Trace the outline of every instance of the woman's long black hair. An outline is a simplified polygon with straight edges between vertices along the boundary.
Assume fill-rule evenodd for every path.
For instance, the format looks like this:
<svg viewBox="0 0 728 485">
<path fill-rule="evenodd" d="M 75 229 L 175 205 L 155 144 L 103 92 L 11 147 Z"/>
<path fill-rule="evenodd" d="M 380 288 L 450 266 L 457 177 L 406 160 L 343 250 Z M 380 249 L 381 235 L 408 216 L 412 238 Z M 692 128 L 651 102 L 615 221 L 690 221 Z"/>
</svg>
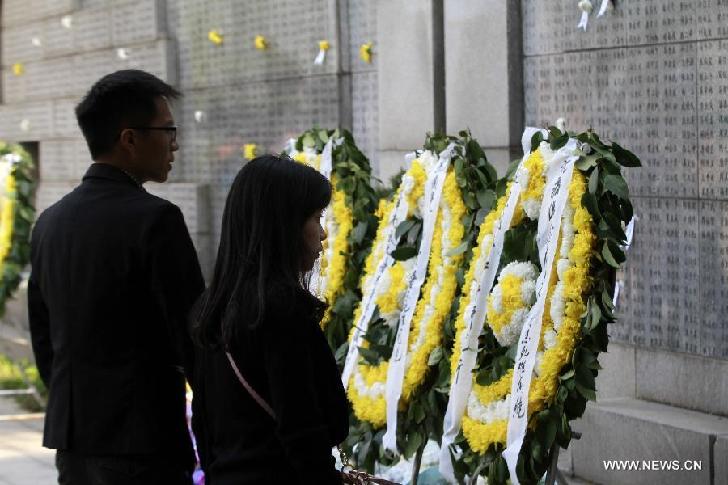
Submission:
<svg viewBox="0 0 728 485">
<path fill-rule="evenodd" d="M 193 313 L 192 330 L 193 339 L 199 344 L 208 346 L 229 345 L 240 325 L 256 326 L 264 320 L 272 305 L 286 305 L 295 292 L 307 286 L 301 265 L 305 252 L 303 237 L 303 227 L 307 219 L 328 205 L 331 197 L 331 186 L 327 179 L 313 168 L 297 163 L 284 156 L 263 155 L 250 161 L 238 173 L 232 185 L 225 204 L 219 247 L 213 277 L 208 288 L 200 298 Z"/>
</svg>

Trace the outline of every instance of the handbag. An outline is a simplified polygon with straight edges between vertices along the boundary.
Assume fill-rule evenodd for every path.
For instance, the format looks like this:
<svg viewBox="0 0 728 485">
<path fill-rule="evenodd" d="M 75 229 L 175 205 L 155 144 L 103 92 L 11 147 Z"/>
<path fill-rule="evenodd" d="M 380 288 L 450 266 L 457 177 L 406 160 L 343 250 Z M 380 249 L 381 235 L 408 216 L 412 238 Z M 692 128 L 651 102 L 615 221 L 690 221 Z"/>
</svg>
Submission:
<svg viewBox="0 0 728 485">
<path fill-rule="evenodd" d="M 353 466 L 350 464 L 347 456 L 339 446 L 340 455 L 344 464 L 341 471 L 342 483 L 349 485 L 367 485 L 371 484 L 384 485 L 401 485 L 396 483 L 382 478 L 378 478 L 365 472 L 355 470 Z M 241 384 L 256 402 L 260 405 L 263 410 L 275 420 L 276 416 L 272 408 L 252 387 L 242 375 L 233 358 L 230 352 L 226 351 L 225 353 L 233 371 Z"/>
</svg>

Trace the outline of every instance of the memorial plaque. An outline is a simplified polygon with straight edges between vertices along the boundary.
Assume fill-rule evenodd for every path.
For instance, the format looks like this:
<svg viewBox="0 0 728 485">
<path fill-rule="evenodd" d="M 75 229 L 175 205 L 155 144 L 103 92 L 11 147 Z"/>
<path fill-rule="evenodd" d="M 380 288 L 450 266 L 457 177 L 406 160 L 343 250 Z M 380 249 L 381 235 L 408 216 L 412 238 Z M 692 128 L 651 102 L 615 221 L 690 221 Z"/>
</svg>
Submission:
<svg viewBox="0 0 728 485">
<path fill-rule="evenodd" d="M 349 0 L 348 5 L 349 58 L 351 72 L 376 71 L 377 41 L 377 9 L 370 1 L 362 0 Z M 365 63 L 360 57 L 359 49 L 361 45 L 370 42 L 373 44 L 373 62 L 370 64 Z"/>
<path fill-rule="evenodd" d="M 77 138 L 83 135 L 78 125 L 74 110 L 76 105 L 78 104 L 78 100 L 74 99 L 59 99 L 53 101 L 53 136 L 61 138 Z"/>
<path fill-rule="evenodd" d="M 178 34 L 182 86 L 207 87 L 254 81 L 316 75 L 332 74 L 336 72 L 336 22 L 330 2 L 325 0 L 310 0 L 302 2 L 294 0 L 283 0 L 276 2 L 258 0 L 247 2 L 217 2 L 212 5 L 200 3 L 180 5 L 178 11 L 179 19 Z M 318 41 L 324 39 L 329 40 L 331 47 L 327 54 L 327 60 L 323 66 L 314 66 L 313 61 L 318 51 Z M 208 31 L 215 29 L 224 36 L 224 43 L 218 47 L 208 40 Z M 255 35 L 263 35 L 269 44 L 267 49 L 259 50 L 254 47 Z"/>
<path fill-rule="evenodd" d="M 43 44 L 45 36 L 43 22 L 35 22 L 26 24 L 16 25 L 12 27 L 7 27 L 2 30 L 2 42 L 0 42 L 0 58 L 3 67 L 11 66 L 17 62 L 28 63 L 42 59 L 44 54 L 44 48 Z M 35 46 L 32 41 L 36 37 L 40 42 L 40 46 Z"/>
<path fill-rule="evenodd" d="M 66 181 L 73 180 L 76 175 L 76 159 L 74 151 L 74 142 L 59 140 L 49 140 L 47 141 L 41 141 L 39 145 L 39 159 L 38 168 L 40 180 L 43 183 L 47 182 Z"/>
<path fill-rule="evenodd" d="M 712 5 L 700 8 L 701 0 L 634 0 L 618 2 L 616 8 L 608 11 L 603 17 L 597 17 L 597 11 L 601 4 L 599 0 L 593 1 L 594 11 L 590 16 L 586 33 L 577 27 L 582 14 L 575 2 L 555 2 L 547 0 L 523 0 L 522 5 L 524 24 L 524 53 L 529 56 L 588 49 L 646 45 L 693 41 L 698 39 L 700 11 L 710 11 L 701 16 L 707 18 L 712 15 L 709 24 L 711 32 L 717 32 L 720 25 L 714 18 L 726 17 L 728 6 L 715 4 L 721 0 L 709 0 Z"/>
<path fill-rule="evenodd" d="M 85 8 L 78 11 L 74 16 L 74 41 L 75 51 L 77 52 L 108 48 L 112 47 L 112 21 L 113 15 L 111 10 L 107 8 Z M 124 19 L 127 24 L 136 23 L 137 15 L 142 16 L 142 11 L 133 16 L 136 22 L 129 22 L 129 18 Z M 142 17 L 139 21 L 144 21 Z"/>
<path fill-rule="evenodd" d="M 700 200 L 700 285 L 699 290 L 700 354 L 710 357 L 728 358 L 728 326 L 726 322 L 728 311 L 728 203 L 723 201 Z"/>
<path fill-rule="evenodd" d="M 72 96 L 78 93 L 79 87 L 74 85 L 73 62 L 71 57 L 62 57 L 51 59 L 38 62 L 31 65 L 24 76 L 19 80 L 27 85 L 26 92 L 26 99 L 41 99 L 48 100 L 59 97 Z"/>
<path fill-rule="evenodd" d="M 728 41 L 698 42 L 698 95 L 697 99 L 699 112 L 698 121 L 698 147 L 700 198 L 728 200 Z"/>
<path fill-rule="evenodd" d="M 165 32 L 162 24 L 163 14 L 161 9 L 165 6 L 156 0 L 137 0 L 130 2 L 113 2 L 110 12 L 106 14 L 111 16 L 112 40 L 114 46 L 121 47 L 141 42 L 152 41 L 162 37 Z"/>
<path fill-rule="evenodd" d="M 352 133 L 359 148 L 370 160 L 373 168 L 378 167 L 378 150 L 379 146 L 378 139 L 378 73 L 374 72 L 360 72 L 352 75 L 352 94 L 353 128 Z"/>
<path fill-rule="evenodd" d="M 61 17 L 53 17 L 45 20 L 44 25 L 44 49 L 45 57 L 49 58 L 62 55 L 71 54 L 74 52 L 74 29 L 63 26 L 61 22 Z"/>
<path fill-rule="evenodd" d="M 697 35 L 697 39 L 701 40 L 712 39 L 723 39 L 728 38 L 728 4 L 723 0 L 693 0 L 696 11 Z"/>
</svg>

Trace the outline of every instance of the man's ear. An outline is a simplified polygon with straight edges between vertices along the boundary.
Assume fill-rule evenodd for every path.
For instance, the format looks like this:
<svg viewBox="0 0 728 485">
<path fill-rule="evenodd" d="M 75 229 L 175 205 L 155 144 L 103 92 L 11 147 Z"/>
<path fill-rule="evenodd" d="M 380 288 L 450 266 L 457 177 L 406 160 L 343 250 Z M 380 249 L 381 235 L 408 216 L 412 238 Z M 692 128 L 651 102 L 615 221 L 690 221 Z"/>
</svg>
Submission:
<svg viewBox="0 0 728 485">
<path fill-rule="evenodd" d="M 137 134 L 133 129 L 126 128 L 121 131 L 119 137 L 119 143 L 122 149 L 128 152 L 132 153 L 136 150 Z"/>
</svg>

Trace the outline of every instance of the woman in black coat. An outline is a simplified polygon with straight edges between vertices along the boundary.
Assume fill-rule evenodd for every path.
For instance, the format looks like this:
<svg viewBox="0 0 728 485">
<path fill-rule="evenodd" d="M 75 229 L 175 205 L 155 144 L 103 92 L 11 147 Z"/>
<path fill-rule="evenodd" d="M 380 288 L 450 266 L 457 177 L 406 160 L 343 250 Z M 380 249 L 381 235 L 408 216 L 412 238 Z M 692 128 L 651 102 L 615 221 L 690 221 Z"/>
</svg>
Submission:
<svg viewBox="0 0 728 485">
<path fill-rule="evenodd" d="M 213 279 L 198 305 L 192 329 L 193 337 L 198 344 L 193 401 L 193 425 L 207 485 L 300 483 L 341 484 L 341 476 L 334 466 L 331 449 L 346 438 L 348 430 L 348 406 L 333 355 L 319 326 L 325 305 L 307 290 L 306 277 L 319 253 L 325 234 L 318 221 L 331 196 L 331 185 L 316 170 L 288 159 L 268 155 L 254 159 L 243 167 L 235 178 L 225 205 L 221 238 Z"/>
</svg>

